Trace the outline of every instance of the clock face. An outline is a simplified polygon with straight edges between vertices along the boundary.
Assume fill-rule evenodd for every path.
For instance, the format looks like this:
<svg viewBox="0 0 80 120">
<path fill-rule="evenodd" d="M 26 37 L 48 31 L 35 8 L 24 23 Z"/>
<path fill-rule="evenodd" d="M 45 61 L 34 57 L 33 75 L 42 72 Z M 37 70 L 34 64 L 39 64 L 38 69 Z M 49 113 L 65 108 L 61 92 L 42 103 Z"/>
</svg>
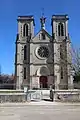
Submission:
<svg viewBox="0 0 80 120">
<path fill-rule="evenodd" d="M 43 46 L 42 46 L 40 47 L 39 47 L 37 52 L 39 56 L 44 58 L 49 56 L 49 51 L 47 47 Z"/>
</svg>

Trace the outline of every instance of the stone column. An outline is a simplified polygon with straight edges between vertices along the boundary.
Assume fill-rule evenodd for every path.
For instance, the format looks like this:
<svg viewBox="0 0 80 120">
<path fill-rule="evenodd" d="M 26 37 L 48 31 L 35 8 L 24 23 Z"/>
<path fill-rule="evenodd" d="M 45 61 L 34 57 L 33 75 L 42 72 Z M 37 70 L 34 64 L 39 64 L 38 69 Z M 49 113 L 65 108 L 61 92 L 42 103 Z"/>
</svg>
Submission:
<svg viewBox="0 0 80 120">
<path fill-rule="evenodd" d="M 58 82 L 57 78 L 58 78 L 56 74 L 54 78 L 55 80 L 55 90 L 59 89 L 59 86 L 57 80 Z"/>
</svg>

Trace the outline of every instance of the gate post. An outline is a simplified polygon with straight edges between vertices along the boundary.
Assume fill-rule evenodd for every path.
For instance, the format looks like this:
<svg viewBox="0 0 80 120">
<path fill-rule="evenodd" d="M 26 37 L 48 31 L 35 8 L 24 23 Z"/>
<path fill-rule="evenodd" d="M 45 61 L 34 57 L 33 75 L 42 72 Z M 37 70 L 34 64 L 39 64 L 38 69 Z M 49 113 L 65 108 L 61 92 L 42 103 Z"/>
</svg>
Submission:
<svg viewBox="0 0 80 120">
<path fill-rule="evenodd" d="M 27 102 L 28 91 L 29 89 L 27 85 L 26 87 L 24 87 L 25 99 Z"/>
<path fill-rule="evenodd" d="M 53 102 L 54 98 L 52 87 L 52 84 L 50 87 L 50 98 Z"/>
</svg>

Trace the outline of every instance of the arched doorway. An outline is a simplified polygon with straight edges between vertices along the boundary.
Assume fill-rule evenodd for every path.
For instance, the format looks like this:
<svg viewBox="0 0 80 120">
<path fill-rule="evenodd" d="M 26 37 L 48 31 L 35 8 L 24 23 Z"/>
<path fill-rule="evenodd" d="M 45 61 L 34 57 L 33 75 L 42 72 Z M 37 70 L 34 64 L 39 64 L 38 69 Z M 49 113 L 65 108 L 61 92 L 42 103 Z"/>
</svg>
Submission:
<svg viewBox="0 0 80 120">
<path fill-rule="evenodd" d="M 47 76 L 40 76 L 39 80 L 40 82 L 40 88 L 47 88 L 48 86 L 48 81 Z"/>
</svg>

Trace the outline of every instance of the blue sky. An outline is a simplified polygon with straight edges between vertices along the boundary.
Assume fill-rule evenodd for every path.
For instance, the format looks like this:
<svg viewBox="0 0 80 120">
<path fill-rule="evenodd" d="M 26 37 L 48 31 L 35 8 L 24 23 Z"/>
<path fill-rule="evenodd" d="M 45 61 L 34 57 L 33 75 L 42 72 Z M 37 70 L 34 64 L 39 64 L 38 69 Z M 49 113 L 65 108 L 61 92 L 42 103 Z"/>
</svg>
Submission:
<svg viewBox="0 0 80 120">
<path fill-rule="evenodd" d="M 41 13 L 42 8 L 44 8 L 44 13 L 47 19 L 46 22 L 46 27 L 47 31 L 51 33 L 51 16 L 54 14 L 68 14 L 69 18 L 69 31 L 71 40 L 73 44 L 73 46 L 78 47 L 80 47 L 80 11 L 80 0 L 0 0 L 0 58 L 1 72 L 5 74 L 10 74 L 14 73 L 14 69 L 15 49 L 15 42 L 17 31 L 17 20 L 16 20 L 18 15 L 34 15 L 35 21 L 35 32 L 39 32 L 38 31 L 40 28 L 40 23 L 39 19 L 41 16 L 42 11 Z"/>
</svg>

